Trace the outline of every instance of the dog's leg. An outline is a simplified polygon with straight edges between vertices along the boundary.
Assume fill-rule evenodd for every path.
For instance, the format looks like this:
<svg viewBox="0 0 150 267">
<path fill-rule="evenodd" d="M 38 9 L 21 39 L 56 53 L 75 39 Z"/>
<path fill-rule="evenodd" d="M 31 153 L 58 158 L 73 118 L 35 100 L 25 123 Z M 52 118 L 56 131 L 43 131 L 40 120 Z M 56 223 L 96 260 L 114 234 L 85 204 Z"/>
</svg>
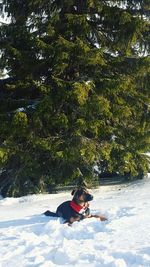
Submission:
<svg viewBox="0 0 150 267">
<path fill-rule="evenodd" d="M 76 221 L 80 221 L 81 219 L 81 217 L 79 216 L 75 216 L 77 217 L 70 217 L 69 222 L 72 223 Z"/>
<path fill-rule="evenodd" d="M 93 216 L 93 218 L 97 218 L 101 220 L 102 221 L 106 221 L 108 219 L 104 216 L 100 215 L 91 215 L 91 219 Z"/>
</svg>

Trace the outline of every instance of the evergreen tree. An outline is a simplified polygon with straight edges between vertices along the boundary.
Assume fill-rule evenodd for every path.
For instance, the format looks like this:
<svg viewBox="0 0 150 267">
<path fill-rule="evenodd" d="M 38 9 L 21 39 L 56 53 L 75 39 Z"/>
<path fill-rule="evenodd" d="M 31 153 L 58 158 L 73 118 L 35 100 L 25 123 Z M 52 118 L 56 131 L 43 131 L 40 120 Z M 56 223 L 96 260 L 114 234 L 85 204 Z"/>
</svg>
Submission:
<svg viewBox="0 0 150 267">
<path fill-rule="evenodd" d="M 91 181 L 93 177 L 93 168 L 96 164 L 101 172 L 117 172 L 124 175 L 139 176 L 148 171 L 148 159 L 145 153 L 150 149 L 149 122 L 150 113 L 149 106 L 149 91 L 150 61 L 148 56 L 149 50 L 149 1 L 110 1 L 88 0 L 55 0 L 51 1 L 39 0 L 34 1 L 30 0 L 3 0 L 1 11 L 6 11 L 11 23 L 1 25 L 1 69 L 6 68 L 9 77 L 0 81 L 1 102 L 0 109 L 0 129 L 1 133 L 0 146 L 0 164 L 2 171 L 0 183 L 3 194 L 15 196 L 46 190 L 53 185 L 61 183 L 69 183 L 79 177 L 81 171 L 86 181 Z"/>
</svg>

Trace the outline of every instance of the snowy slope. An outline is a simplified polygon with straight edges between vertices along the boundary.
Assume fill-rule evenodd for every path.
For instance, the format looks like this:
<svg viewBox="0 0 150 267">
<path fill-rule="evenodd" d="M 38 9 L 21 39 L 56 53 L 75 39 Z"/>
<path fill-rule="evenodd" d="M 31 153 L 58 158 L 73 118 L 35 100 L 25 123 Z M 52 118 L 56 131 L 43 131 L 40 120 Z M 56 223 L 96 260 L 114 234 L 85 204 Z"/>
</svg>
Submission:
<svg viewBox="0 0 150 267">
<path fill-rule="evenodd" d="M 150 180 L 149 178 L 129 185 L 105 187 L 101 187 L 93 191 L 94 199 L 91 203 L 91 209 L 93 213 L 100 213 L 105 215 L 109 218 L 107 222 L 101 222 L 94 218 L 75 223 L 70 227 L 61 223 L 61 219 L 56 219 L 46 217 L 41 213 L 48 209 L 55 211 L 58 204 L 70 198 L 70 192 L 50 195 L 36 195 L 19 198 L 8 198 L 0 200 L 0 267 L 52 267 L 56 266 L 81 267 L 106 267 L 150 267 L 150 203 L 149 199 L 150 191 Z"/>
</svg>

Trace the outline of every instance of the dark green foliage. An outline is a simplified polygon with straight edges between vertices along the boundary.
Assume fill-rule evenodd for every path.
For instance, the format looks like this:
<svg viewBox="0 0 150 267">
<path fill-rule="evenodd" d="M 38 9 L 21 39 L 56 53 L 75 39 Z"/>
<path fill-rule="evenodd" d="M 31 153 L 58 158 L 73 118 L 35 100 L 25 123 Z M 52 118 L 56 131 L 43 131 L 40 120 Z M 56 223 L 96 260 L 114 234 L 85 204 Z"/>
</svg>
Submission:
<svg viewBox="0 0 150 267">
<path fill-rule="evenodd" d="M 101 172 L 117 172 L 123 175 L 137 176 L 147 172 L 148 168 L 148 158 L 144 155 L 150 148 L 149 123 L 150 119 L 149 98 L 150 71 L 149 48 L 149 1 L 114 1 L 80 0 L 54 1 L 28 0 L 24 1 L 3 0 L 2 9 L 6 11 L 11 20 L 8 26 L 4 23 L 1 27 L 1 69 L 7 69 L 9 78 L 0 80 L 0 95 L 1 99 L 0 112 L 0 166 L 2 173 L 0 180 L 1 191 L 6 195 L 16 196 L 50 190 L 51 186 L 62 183 L 67 184 L 77 179 L 82 173 L 85 179 L 90 183 L 93 178 L 93 168 L 96 164 Z M 123 2 L 127 2 L 126 7 Z"/>
</svg>

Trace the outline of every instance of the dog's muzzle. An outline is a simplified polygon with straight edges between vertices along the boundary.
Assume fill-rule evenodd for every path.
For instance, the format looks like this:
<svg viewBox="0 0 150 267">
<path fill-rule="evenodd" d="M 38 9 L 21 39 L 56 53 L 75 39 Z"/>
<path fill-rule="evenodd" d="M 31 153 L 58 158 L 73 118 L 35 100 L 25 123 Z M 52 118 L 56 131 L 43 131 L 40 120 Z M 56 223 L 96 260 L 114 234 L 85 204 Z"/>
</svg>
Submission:
<svg viewBox="0 0 150 267">
<path fill-rule="evenodd" d="M 85 198 L 85 202 L 92 201 L 93 200 L 93 196 L 90 194 L 86 194 Z"/>
</svg>

